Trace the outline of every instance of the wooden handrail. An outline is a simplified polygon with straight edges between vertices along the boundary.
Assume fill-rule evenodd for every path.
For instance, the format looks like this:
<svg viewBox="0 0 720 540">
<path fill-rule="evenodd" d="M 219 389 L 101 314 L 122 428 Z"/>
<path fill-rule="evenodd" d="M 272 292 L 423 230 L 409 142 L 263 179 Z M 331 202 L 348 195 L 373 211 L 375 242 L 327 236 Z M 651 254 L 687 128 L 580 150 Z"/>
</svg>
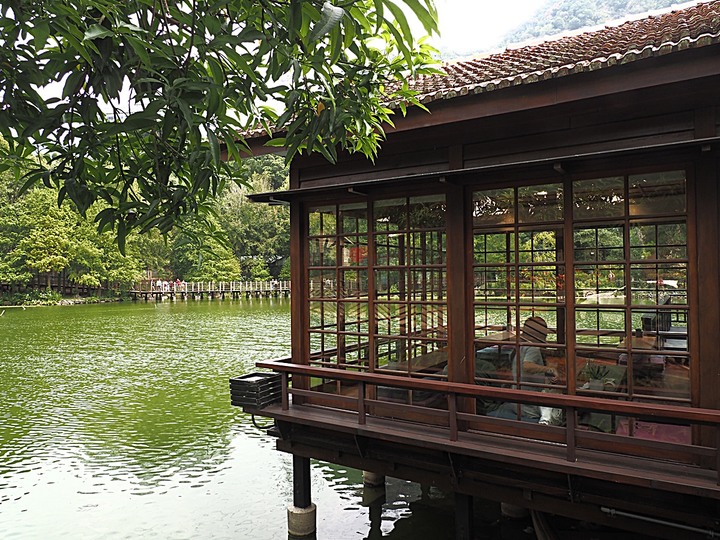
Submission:
<svg viewBox="0 0 720 540">
<path fill-rule="evenodd" d="M 578 410 L 596 411 L 643 419 L 664 420 L 674 423 L 687 423 L 714 427 L 716 443 L 715 448 L 693 445 L 687 446 L 688 454 L 698 458 L 715 456 L 715 483 L 720 486 L 720 410 L 664 405 L 661 409 L 655 404 L 639 403 L 592 397 L 560 394 L 551 394 L 532 391 L 497 388 L 473 384 L 449 382 L 310 366 L 293 363 L 289 357 L 270 361 L 258 362 L 256 366 L 282 373 L 282 410 L 290 409 L 289 393 L 297 393 L 304 396 L 313 395 L 313 390 L 297 390 L 289 388 L 290 374 L 358 383 L 358 398 L 337 395 L 337 398 L 356 402 L 359 425 L 366 424 L 368 401 L 366 394 L 367 385 L 387 386 L 412 390 L 434 391 L 446 395 L 448 408 L 447 415 L 450 441 L 457 441 L 459 429 L 458 419 L 469 415 L 459 412 L 457 405 L 458 396 L 466 396 L 504 401 L 535 404 L 564 409 L 566 413 L 565 440 L 566 458 L 570 463 L 577 460 L 576 422 L 575 415 Z"/>
<path fill-rule="evenodd" d="M 285 373 L 355 382 L 373 385 L 395 387 L 410 390 L 423 390 L 479 398 L 491 399 L 560 408 L 576 409 L 600 412 L 615 413 L 633 417 L 671 420 L 703 425 L 720 427 L 720 410 L 664 405 L 660 408 L 657 404 L 632 402 L 602 398 L 502 388 L 465 383 L 454 383 L 416 378 L 324 368 L 292 363 L 289 358 L 257 362 L 257 367 Z"/>
</svg>

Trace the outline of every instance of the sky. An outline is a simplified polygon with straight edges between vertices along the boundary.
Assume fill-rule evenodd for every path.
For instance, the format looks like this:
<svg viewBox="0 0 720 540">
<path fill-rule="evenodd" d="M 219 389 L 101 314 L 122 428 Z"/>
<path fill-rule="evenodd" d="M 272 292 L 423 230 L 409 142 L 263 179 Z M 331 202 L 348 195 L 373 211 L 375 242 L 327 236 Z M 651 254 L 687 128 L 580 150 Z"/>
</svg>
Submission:
<svg viewBox="0 0 720 540">
<path fill-rule="evenodd" d="M 453 51 L 460 54 L 486 49 L 496 44 L 506 33 L 532 17 L 535 13 L 547 0 L 436 0 L 441 36 L 435 46 L 444 50 Z"/>
</svg>

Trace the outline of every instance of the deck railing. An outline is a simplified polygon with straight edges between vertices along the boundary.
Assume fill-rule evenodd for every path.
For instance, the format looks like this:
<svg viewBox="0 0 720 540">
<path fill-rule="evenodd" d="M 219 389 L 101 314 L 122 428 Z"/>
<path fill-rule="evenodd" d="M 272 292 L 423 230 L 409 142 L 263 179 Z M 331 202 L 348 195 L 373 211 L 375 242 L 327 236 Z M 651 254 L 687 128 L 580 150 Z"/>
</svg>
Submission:
<svg viewBox="0 0 720 540">
<path fill-rule="evenodd" d="M 450 441 L 457 441 L 463 425 L 472 425 L 474 429 L 493 434 L 516 435 L 523 432 L 532 434 L 527 438 L 564 444 L 566 461 L 574 462 L 578 460 L 578 448 L 597 449 L 609 452 L 638 457 L 658 458 L 683 463 L 703 462 L 703 468 L 716 470 L 716 482 L 720 485 L 720 410 L 624 401 L 593 397 L 501 388 L 465 383 L 451 383 L 442 381 L 310 366 L 293 363 L 287 358 L 257 363 L 259 367 L 282 373 L 282 410 L 288 410 L 290 406 L 290 395 L 317 400 L 357 413 L 357 423 L 364 426 L 375 407 L 382 406 L 386 411 L 394 408 L 399 412 L 413 410 L 418 418 L 437 424 L 437 419 L 444 419 Z M 577 421 L 578 413 L 588 411 L 660 423 L 696 426 L 712 430 L 713 442 L 709 445 L 681 443 L 642 439 L 614 434 L 590 432 L 579 428 Z M 463 398 L 470 398 L 527 404 L 564 409 L 566 422 L 564 426 L 541 426 L 536 424 L 488 417 L 465 411 L 459 406 Z M 389 402 L 372 398 L 367 390 L 379 387 L 399 388 L 403 390 L 433 392 L 445 397 L 447 409 L 440 409 Z M 357 390 L 350 395 L 341 395 L 289 385 L 291 375 L 318 379 L 324 381 L 340 381 L 354 385 Z"/>
</svg>

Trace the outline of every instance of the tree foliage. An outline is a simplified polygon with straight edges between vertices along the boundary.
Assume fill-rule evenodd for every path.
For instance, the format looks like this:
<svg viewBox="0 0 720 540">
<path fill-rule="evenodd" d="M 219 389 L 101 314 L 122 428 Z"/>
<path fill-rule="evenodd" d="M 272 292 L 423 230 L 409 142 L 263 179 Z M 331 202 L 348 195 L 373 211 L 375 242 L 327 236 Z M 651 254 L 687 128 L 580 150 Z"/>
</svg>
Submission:
<svg viewBox="0 0 720 540">
<path fill-rule="evenodd" d="M 245 196 L 249 190 L 262 191 L 286 185 L 288 172 L 281 157 L 266 156 L 262 158 L 244 160 L 240 175 L 247 178 L 248 187 L 227 189 L 220 193 L 213 212 L 206 212 L 185 221 L 163 236 L 156 230 L 141 234 L 135 231 L 128 232 L 125 256 L 119 254 L 114 236 L 109 232 L 98 233 L 92 219 L 103 209 L 100 202 L 91 206 L 83 217 L 67 200 L 57 206 L 57 190 L 38 186 L 19 196 L 20 182 L 7 171 L 0 173 L 0 284 L 22 289 L 39 276 L 44 276 L 49 280 L 51 272 L 65 275 L 69 284 L 84 285 L 94 288 L 110 284 L 128 286 L 148 274 L 165 279 L 183 279 L 189 281 L 222 281 L 279 277 L 282 265 L 289 257 L 289 216 L 286 208 L 275 208 L 249 203 Z M 47 282 L 43 281 L 38 286 L 45 287 Z"/>
<path fill-rule="evenodd" d="M 227 235 L 229 244 L 236 257 L 240 260 L 244 278 L 253 279 L 263 274 L 258 268 L 273 269 L 273 275 L 277 275 L 283 263 L 289 256 L 290 235 L 289 230 L 289 207 L 280 205 L 277 206 L 251 203 L 246 196 L 251 192 L 265 192 L 288 188 L 288 171 L 282 159 L 277 156 L 268 155 L 244 161 L 240 174 L 246 179 L 243 186 L 229 185 L 218 200 L 217 212 L 220 224 Z M 262 266 L 257 262 L 263 260 Z"/>
<path fill-rule="evenodd" d="M 218 194 L 228 178 L 237 180 L 237 169 L 225 165 L 224 154 L 239 161 L 246 145 L 239 133 L 258 126 L 283 134 L 274 144 L 287 146 L 289 157 L 299 151 L 318 151 L 333 161 L 339 148 L 374 156 L 381 138 L 383 123 L 391 121 L 387 102 L 396 101 L 401 109 L 414 101 L 405 81 L 414 74 L 432 71 L 431 48 L 412 37 L 413 20 L 419 21 L 427 33 L 436 30 L 436 15 L 432 0 L 194 0 L 168 2 L 153 0 L 56 0 L 0 1 L 0 132 L 10 143 L 0 157 L 0 167 L 11 168 L 18 174 L 28 166 L 27 186 L 40 182 L 58 189 L 59 203 L 68 197 L 83 214 L 100 200 L 104 207 L 95 217 L 100 230 L 115 229 L 121 248 L 129 229 L 169 231 L 188 214 L 196 214 L 210 198 Z M 282 103 L 279 114 L 272 106 Z"/>
</svg>

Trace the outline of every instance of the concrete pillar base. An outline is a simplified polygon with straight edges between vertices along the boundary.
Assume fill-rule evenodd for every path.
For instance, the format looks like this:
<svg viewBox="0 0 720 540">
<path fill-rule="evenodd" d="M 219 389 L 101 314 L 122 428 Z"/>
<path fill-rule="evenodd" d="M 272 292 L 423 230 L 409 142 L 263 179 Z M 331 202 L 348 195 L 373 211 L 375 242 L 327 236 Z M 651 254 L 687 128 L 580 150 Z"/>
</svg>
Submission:
<svg viewBox="0 0 720 540">
<path fill-rule="evenodd" d="M 502 502 L 501 505 L 501 512 L 502 516 L 514 519 L 521 519 L 529 516 L 529 512 L 527 508 L 506 503 Z"/>
<path fill-rule="evenodd" d="M 301 508 L 290 505 L 287 510 L 288 522 L 288 534 L 295 537 L 302 537 L 309 536 L 315 533 L 316 529 L 316 506 L 313 502 L 308 508 Z"/>
<path fill-rule="evenodd" d="M 374 487 L 379 487 L 385 485 L 385 476 L 369 471 L 363 471 L 363 482 L 365 486 Z"/>
</svg>

